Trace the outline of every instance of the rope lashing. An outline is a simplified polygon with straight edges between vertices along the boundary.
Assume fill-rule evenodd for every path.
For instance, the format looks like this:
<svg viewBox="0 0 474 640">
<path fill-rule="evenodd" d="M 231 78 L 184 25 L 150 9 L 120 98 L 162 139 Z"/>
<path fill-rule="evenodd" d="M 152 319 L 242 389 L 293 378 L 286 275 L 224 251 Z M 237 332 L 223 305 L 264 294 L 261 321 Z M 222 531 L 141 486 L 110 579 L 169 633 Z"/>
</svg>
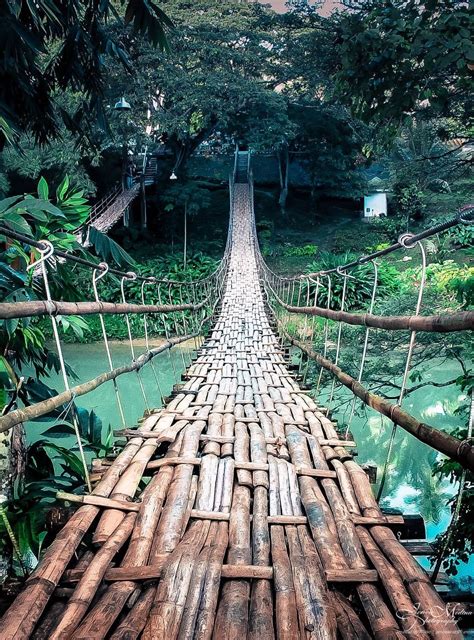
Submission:
<svg viewBox="0 0 474 640">
<path fill-rule="evenodd" d="M 55 249 L 51 242 L 45 240 L 41 240 L 41 247 L 36 247 L 41 256 L 35 261 L 27 266 L 27 271 L 33 271 L 39 267 L 41 267 L 43 281 L 46 297 L 48 301 L 52 300 L 47 270 L 46 265 L 46 261 L 54 255 Z M 54 316 L 50 316 L 51 323 L 59 361 L 63 381 L 66 391 L 70 390 L 69 382 L 64 359 L 58 326 L 57 318 Z M 85 480 L 90 493 L 92 488 L 87 464 L 82 444 L 80 429 L 76 413 L 72 410 L 72 423 L 76 438 L 80 456 L 83 467 Z"/>
<path fill-rule="evenodd" d="M 414 315 L 418 316 L 420 313 L 423 297 L 426 280 L 426 253 L 423 245 L 421 241 L 413 241 L 413 234 L 402 234 L 399 238 L 399 242 L 401 246 L 409 250 L 419 247 L 422 261 L 421 276 L 418 292 L 417 302 Z M 412 357 L 416 339 L 416 331 L 411 331 L 404 372 L 399 397 L 396 406 L 401 406 L 403 401 L 410 371 Z M 377 497 L 378 502 L 382 498 L 385 485 L 393 447 L 397 430 L 397 425 L 394 421 L 392 428 L 385 462 Z M 381 429 L 383 426 L 383 417 L 381 420 Z"/>
</svg>

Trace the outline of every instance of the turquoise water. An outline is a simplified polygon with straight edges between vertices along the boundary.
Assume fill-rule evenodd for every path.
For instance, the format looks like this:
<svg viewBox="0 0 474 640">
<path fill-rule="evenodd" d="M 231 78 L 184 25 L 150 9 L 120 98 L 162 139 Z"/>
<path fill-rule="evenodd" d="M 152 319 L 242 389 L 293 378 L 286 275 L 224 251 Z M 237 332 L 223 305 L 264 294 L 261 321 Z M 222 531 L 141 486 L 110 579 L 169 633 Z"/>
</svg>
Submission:
<svg viewBox="0 0 474 640">
<path fill-rule="evenodd" d="M 399 509 L 406 514 L 421 514 L 424 518 L 428 540 L 432 541 L 439 534 L 445 531 L 451 520 L 451 512 L 447 503 L 457 492 L 458 486 L 445 479 L 441 480 L 432 474 L 433 464 L 442 457 L 428 446 L 422 443 L 399 427 L 396 433 L 384 491 L 384 505 Z M 402 404 L 405 410 L 418 419 L 441 430 L 449 432 L 458 427 L 464 426 L 464 418 L 455 413 L 455 409 L 466 402 L 466 397 L 455 384 L 439 388 L 426 386 L 412 393 Z M 381 478 L 386 459 L 392 423 L 372 409 L 364 408 L 362 416 L 355 416 L 351 422 L 350 429 L 357 444 L 357 460 L 360 464 L 367 463 L 377 466 L 377 480 Z M 433 362 L 426 379 L 442 382 L 453 380 L 462 373 L 458 362 Z M 347 423 L 350 413 L 352 396 L 347 389 L 337 389 L 331 406 L 333 419 Z M 468 563 L 460 564 L 455 581 L 461 586 L 465 579 L 474 577 L 474 556 Z M 325 404 L 327 393 L 321 393 L 321 404 Z M 421 557 L 420 562 L 428 568 L 429 562 Z M 358 400 L 357 408 L 362 408 L 362 403 Z"/>
<path fill-rule="evenodd" d="M 140 371 L 139 375 L 135 372 L 128 373 L 116 378 L 127 427 L 134 427 L 147 408 L 154 408 L 162 405 L 160 392 L 157 385 L 154 370 L 158 378 L 161 390 L 164 396 L 169 395 L 174 384 L 180 381 L 179 379 L 186 366 L 189 366 L 191 344 L 177 346 L 172 349 L 158 355 Z M 108 369 L 105 348 L 101 342 L 91 344 L 63 344 L 64 359 L 72 367 L 78 379 L 70 379 L 70 387 L 94 378 Z M 119 429 L 123 427 L 118 407 L 113 384 L 111 380 L 91 392 L 76 399 L 78 406 L 95 411 L 102 421 L 105 432 L 111 424 L 113 429 Z M 131 363 L 131 353 L 129 344 L 125 342 L 111 342 L 110 347 L 114 368 Z M 43 432 L 52 425 L 36 422 L 28 432 L 31 443 L 40 438 Z M 58 375 L 52 375 L 45 383 L 61 392 L 64 388 L 62 377 Z M 135 356 L 138 357 L 145 349 L 135 343 Z M 62 446 L 72 444 L 73 439 L 65 438 L 60 440 Z M 142 382 L 147 401 L 146 405 L 140 382 Z M 151 342 L 150 347 L 159 346 L 159 342 L 155 344 Z"/>
</svg>

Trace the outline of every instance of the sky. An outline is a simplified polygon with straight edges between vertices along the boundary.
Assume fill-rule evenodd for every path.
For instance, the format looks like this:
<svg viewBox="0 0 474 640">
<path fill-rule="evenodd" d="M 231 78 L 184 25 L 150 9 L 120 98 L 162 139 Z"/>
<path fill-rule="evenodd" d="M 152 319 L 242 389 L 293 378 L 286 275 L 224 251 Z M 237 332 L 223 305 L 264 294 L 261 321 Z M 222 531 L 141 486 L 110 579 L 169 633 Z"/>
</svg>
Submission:
<svg viewBox="0 0 474 640">
<path fill-rule="evenodd" d="M 327 15 L 336 8 L 338 4 L 337 0 L 325 0 L 324 5 L 319 12 L 323 15 Z M 265 2 L 271 4 L 274 9 L 279 12 L 283 12 L 285 9 L 286 0 L 265 0 Z"/>
</svg>

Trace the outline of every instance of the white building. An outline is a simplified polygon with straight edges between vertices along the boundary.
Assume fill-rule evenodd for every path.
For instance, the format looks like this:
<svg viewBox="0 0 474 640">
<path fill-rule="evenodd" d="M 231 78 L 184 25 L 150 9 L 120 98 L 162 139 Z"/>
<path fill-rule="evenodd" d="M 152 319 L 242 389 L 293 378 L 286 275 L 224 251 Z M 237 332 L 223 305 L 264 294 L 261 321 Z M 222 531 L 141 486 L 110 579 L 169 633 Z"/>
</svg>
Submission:
<svg viewBox="0 0 474 640">
<path fill-rule="evenodd" d="M 364 206 L 363 217 L 367 218 L 385 216 L 387 215 L 387 193 L 372 193 L 364 196 Z"/>
<path fill-rule="evenodd" d="M 370 218 L 383 216 L 387 216 L 387 194 L 384 188 L 384 181 L 376 177 L 369 181 L 368 185 L 369 189 L 368 194 L 364 196 L 363 218 Z"/>
</svg>

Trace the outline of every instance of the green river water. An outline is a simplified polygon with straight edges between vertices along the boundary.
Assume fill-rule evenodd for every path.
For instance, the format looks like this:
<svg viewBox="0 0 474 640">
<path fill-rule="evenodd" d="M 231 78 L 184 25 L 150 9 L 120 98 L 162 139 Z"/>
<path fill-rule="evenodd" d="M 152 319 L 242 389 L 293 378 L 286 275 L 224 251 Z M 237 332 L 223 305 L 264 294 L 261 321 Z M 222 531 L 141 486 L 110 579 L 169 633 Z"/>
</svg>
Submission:
<svg viewBox="0 0 474 640">
<path fill-rule="evenodd" d="M 457 489 L 447 481 L 439 482 L 431 473 L 437 454 L 402 430 L 398 429 L 385 493 L 387 506 L 401 509 L 405 513 L 420 513 L 424 518 L 427 530 L 427 539 L 432 540 L 440 532 L 444 531 L 450 520 L 450 512 L 446 502 Z M 461 418 L 453 414 L 463 397 L 455 385 L 439 389 L 427 386 L 410 395 L 403 406 L 412 415 L 440 429 L 448 430 L 460 425 Z M 351 431 L 357 444 L 358 462 L 377 464 L 379 479 L 384 465 L 391 425 L 386 419 L 382 428 L 379 414 L 370 410 L 364 417 L 354 417 L 351 426 Z M 75 371 L 81 383 L 102 373 L 107 368 L 103 344 L 64 344 L 65 360 Z M 78 405 L 96 412 L 102 420 L 104 429 L 121 427 L 113 386 L 110 382 L 77 400 Z M 189 347 L 175 348 L 158 356 L 153 360 L 163 394 L 168 395 L 184 369 L 183 362 L 188 367 L 190 354 Z M 133 427 L 143 414 L 145 406 L 137 375 L 133 372 L 120 377 L 118 383 L 123 403 L 127 426 Z M 140 374 L 150 406 L 157 407 L 161 405 L 160 398 L 152 368 L 148 363 Z M 430 374 L 437 381 L 453 379 L 460 373 L 457 363 L 440 366 L 434 361 Z M 131 355 L 128 343 L 112 342 L 111 347 L 114 366 L 119 366 L 130 362 Z M 351 403 L 343 403 L 347 396 L 344 391 L 337 390 L 331 406 L 334 418 L 347 417 Z M 474 575 L 474 562 L 472 557 L 470 563 L 461 565 L 456 579 L 465 589 L 467 580 Z M 37 423 L 28 432 L 32 441 L 36 440 L 51 424 Z M 62 381 L 57 375 L 48 382 L 58 390 L 63 390 Z M 69 436 L 55 442 L 64 446 L 73 446 L 73 441 Z M 322 392 L 320 400 L 323 406 L 327 398 L 326 394 Z M 427 567 L 427 561 L 421 559 L 422 563 Z M 142 353 L 139 346 L 136 353 Z M 342 409 L 337 411 L 342 402 Z"/>
</svg>

